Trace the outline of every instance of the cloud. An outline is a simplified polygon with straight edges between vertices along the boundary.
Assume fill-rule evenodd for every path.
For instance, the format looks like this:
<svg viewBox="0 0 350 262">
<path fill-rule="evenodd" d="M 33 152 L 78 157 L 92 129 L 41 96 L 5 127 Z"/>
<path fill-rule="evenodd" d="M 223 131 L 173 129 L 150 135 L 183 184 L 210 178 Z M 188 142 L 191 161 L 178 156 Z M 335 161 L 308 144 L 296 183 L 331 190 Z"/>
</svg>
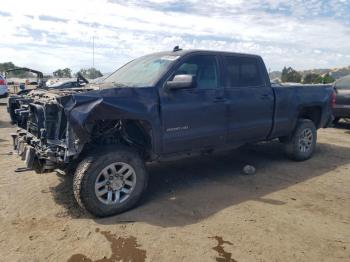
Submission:
<svg viewBox="0 0 350 262">
<path fill-rule="evenodd" d="M 128 1 L 110 0 L 63 0 L 54 2 L 34 0 L 30 1 L 11 0 L 2 3 L 0 15 L 0 24 L 4 25 L 1 30 L 0 45 L 0 61 L 12 61 L 20 65 L 34 67 L 49 72 L 61 67 L 70 67 L 75 70 L 92 65 L 92 39 L 94 35 L 95 49 L 95 66 L 108 73 L 132 58 L 152 52 L 171 49 L 178 44 L 184 48 L 196 48 L 221 50 L 260 54 L 265 59 L 267 66 L 273 70 L 280 69 L 286 64 L 300 69 L 350 65 L 350 1 L 342 0 L 323 1 L 309 0 L 302 1 L 262 0 L 245 1 L 241 0 L 210 0 L 205 2 L 196 0 L 177 1 L 173 0 L 134 0 Z"/>
</svg>

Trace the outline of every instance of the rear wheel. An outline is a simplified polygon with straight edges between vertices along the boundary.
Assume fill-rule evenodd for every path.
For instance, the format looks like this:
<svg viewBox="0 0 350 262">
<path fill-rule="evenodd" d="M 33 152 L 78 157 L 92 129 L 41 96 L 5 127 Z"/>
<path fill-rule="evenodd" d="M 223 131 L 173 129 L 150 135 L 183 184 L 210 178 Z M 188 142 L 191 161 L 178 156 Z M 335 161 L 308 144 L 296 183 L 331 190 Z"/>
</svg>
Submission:
<svg viewBox="0 0 350 262">
<path fill-rule="evenodd" d="M 140 199 L 147 186 L 147 182 L 148 178 L 143 161 L 137 153 L 131 149 L 126 147 L 119 147 L 121 148 L 104 151 L 102 148 L 99 153 L 95 153 L 87 157 L 79 164 L 74 176 L 74 181 L 73 188 L 75 197 L 79 205 L 95 216 L 101 217 L 113 215 L 123 212 L 135 206 Z"/>
<path fill-rule="evenodd" d="M 285 149 L 288 157 L 294 160 L 299 161 L 303 161 L 309 159 L 313 154 L 316 146 L 317 136 L 317 131 L 315 125 L 311 120 L 306 119 L 302 119 L 298 121 L 297 126 L 293 134 L 289 140 L 285 145 Z"/>
</svg>

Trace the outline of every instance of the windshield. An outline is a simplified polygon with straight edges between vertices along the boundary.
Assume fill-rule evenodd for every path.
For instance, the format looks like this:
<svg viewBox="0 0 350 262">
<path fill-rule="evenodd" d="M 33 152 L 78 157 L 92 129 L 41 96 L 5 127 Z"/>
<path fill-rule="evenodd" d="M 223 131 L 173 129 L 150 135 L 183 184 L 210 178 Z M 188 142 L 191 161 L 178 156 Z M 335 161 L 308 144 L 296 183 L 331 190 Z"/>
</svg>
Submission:
<svg viewBox="0 0 350 262">
<path fill-rule="evenodd" d="M 107 77 L 103 82 L 103 84 L 108 84 L 112 83 L 116 87 L 143 87 L 152 86 L 156 84 L 159 79 L 167 70 L 172 63 L 179 58 L 179 56 L 165 55 L 158 54 L 154 55 L 150 55 L 139 58 L 132 61 L 128 63 Z"/>
</svg>

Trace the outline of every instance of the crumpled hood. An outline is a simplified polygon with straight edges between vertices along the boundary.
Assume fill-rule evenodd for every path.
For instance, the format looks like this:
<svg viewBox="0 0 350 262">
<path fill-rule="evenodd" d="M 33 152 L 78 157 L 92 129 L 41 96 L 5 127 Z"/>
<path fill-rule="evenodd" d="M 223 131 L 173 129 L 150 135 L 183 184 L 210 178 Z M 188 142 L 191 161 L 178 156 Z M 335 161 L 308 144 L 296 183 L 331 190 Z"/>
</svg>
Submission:
<svg viewBox="0 0 350 262">
<path fill-rule="evenodd" d="M 60 97 L 57 100 L 63 107 L 69 123 L 80 140 L 87 141 L 92 130 L 95 121 L 100 120 L 132 119 L 145 120 L 149 122 L 153 119 L 157 119 L 158 109 L 158 97 L 156 89 L 153 87 L 145 88 L 112 88 Z"/>
</svg>

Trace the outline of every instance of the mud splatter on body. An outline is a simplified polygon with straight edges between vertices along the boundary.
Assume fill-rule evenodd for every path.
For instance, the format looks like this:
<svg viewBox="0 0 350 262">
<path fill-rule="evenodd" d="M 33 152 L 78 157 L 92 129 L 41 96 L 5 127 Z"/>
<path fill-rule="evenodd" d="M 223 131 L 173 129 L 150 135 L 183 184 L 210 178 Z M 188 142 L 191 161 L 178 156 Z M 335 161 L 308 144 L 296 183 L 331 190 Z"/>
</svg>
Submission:
<svg viewBox="0 0 350 262">
<path fill-rule="evenodd" d="M 219 262 L 237 262 L 236 260 L 232 258 L 232 253 L 227 252 L 225 251 L 223 246 L 224 244 L 233 245 L 232 243 L 228 241 L 224 241 L 222 237 L 216 236 L 214 237 L 209 237 L 209 238 L 217 240 L 218 243 L 217 246 L 213 247 L 212 249 L 216 251 L 219 255 L 219 257 L 216 257 L 216 261 Z"/>
<path fill-rule="evenodd" d="M 146 251 L 139 248 L 140 247 L 137 243 L 136 237 L 131 236 L 127 238 L 118 237 L 114 234 L 113 234 L 108 231 L 100 231 L 97 227 L 96 232 L 100 232 L 110 242 L 111 246 L 112 255 L 108 258 L 105 257 L 94 261 L 86 256 L 82 254 L 76 254 L 71 257 L 67 262 L 104 262 L 121 261 L 140 262 L 144 262 L 146 258 Z"/>
</svg>

